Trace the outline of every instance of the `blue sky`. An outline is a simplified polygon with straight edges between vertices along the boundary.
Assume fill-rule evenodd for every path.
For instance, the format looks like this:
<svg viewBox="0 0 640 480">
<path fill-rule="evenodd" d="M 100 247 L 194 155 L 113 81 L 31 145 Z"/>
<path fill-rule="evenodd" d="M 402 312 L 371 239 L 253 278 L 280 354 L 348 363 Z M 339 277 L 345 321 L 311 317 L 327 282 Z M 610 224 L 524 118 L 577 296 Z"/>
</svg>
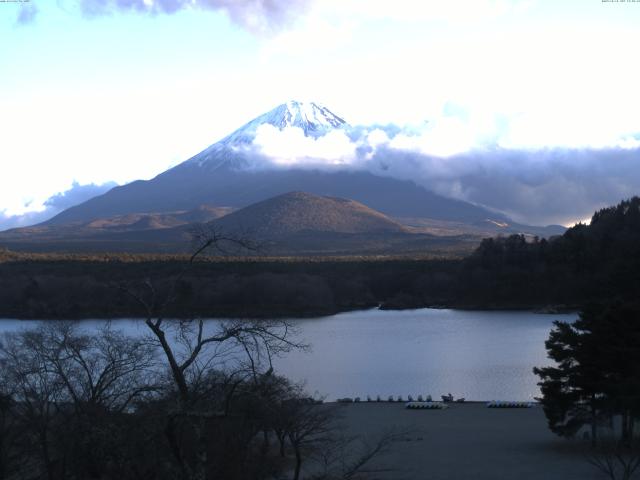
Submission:
<svg viewBox="0 0 640 480">
<path fill-rule="evenodd" d="M 589 215 L 593 209 L 640 191 L 636 150 L 640 145 L 640 68 L 636 61 L 640 35 L 640 3 L 614 3 L 597 0 L 393 0 L 300 0 L 296 1 L 254 0 L 32 0 L 26 3 L 0 3 L 0 157 L 5 170 L 0 179 L 0 228 L 38 220 L 55 212 L 47 200 L 69 190 L 69 202 L 78 200 L 72 189 L 85 185 L 149 178 L 193 155 L 252 118 L 294 97 L 321 102 L 353 124 L 391 123 L 425 129 L 423 135 L 395 147 L 430 158 L 420 172 L 427 185 L 442 193 L 503 209 L 521 221 L 570 223 Z M 564 206 L 555 209 L 550 198 Z"/>
</svg>

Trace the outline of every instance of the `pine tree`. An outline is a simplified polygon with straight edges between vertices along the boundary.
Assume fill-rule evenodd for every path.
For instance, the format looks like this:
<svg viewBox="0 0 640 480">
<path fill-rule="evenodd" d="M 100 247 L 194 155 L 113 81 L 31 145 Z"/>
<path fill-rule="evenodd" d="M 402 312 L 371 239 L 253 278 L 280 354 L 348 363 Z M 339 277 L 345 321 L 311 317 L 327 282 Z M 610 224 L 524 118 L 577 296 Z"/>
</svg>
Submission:
<svg viewBox="0 0 640 480">
<path fill-rule="evenodd" d="M 543 396 L 541 401 L 551 430 L 558 435 L 572 437 L 585 425 L 590 425 L 592 442 L 596 442 L 598 425 L 604 421 L 619 417 L 621 422 L 621 433 L 623 442 L 630 442 L 633 437 L 633 425 L 640 415 L 640 307 L 627 304 L 593 305 L 583 310 L 578 320 L 572 324 L 557 322 L 546 343 L 549 358 L 555 361 L 556 366 L 534 368 L 534 372 L 541 377 L 540 385 Z"/>
</svg>

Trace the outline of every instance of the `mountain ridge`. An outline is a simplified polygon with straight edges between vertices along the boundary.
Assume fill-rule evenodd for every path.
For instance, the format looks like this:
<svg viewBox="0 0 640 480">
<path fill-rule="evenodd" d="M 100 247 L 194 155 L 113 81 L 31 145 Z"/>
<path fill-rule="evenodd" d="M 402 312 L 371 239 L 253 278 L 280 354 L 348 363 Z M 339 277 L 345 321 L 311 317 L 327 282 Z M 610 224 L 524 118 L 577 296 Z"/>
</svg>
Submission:
<svg viewBox="0 0 640 480">
<path fill-rule="evenodd" d="M 476 232 L 476 226 L 494 224 L 496 231 L 507 231 L 498 225 L 509 225 L 525 233 L 545 235 L 563 232 L 562 228 L 530 227 L 516 224 L 505 215 L 471 203 L 442 196 L 430 191 L 410 180 L 401 180 L 364 170 L 344 169 L 321 170 L 296 167 L 249 169 L 250 162 L 246 155 L 260 125 L 270 125 L 276 128 L 301 128 L 308 137 L 317 137 L 335 129 L 349 128 L 345 120 L 319 104 L 289 101 L 256 118 L 187 160 L 147 181 L 140 180 L 116 187 L 102 195 L 70 208 L 40 225 L 57 226 L 134 213 L 159 213 L 191 210 L 198 205 L 224 206 L 238 209 L 292 191 L 303 191 L 314 195 L 347 198 L 361 203 L 390 217 L 422 219 L 461 223 Z"/>
</svg>

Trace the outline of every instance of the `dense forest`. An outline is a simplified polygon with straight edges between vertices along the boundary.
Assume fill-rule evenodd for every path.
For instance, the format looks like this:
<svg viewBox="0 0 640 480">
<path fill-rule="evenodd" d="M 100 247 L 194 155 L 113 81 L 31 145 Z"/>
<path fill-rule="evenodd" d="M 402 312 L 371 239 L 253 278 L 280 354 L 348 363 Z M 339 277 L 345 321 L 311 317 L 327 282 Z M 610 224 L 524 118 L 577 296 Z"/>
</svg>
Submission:
<svg viewBox="0 0 640 480">
<path fill-rule="evenodd" d="M 546 240 L 518 235 L 485 239 L 472 255 L 463 259 L 404 257 L 284 258 L 202 256 L 190 265 L 186 256 L 109 255 L 95 256 L 34 255 L 0 252 L 0 316 L 16 318 L 70 318 L 139 316 L 143 314 L 127 291 L 152 287 L 159 292 L 175 289 L 176 298 L 167 314 L 178 317 L 183 315 L 244 317 L 318 315 L 380 305 L 384 308 L 413 308 L 426 306 L 499 309 L 515 308 L 530 309 L 577 308 L 588 300 L 633 298 L 640 288 L 640 199 L 636 197 L 596 212 L 589 225 L 577 224 L 563 235 Z"/>
<path fill-rule="evenodd" d="M 472 256 L 463 262 L 459 282 L 467 282 L 461 287 L 464 298 L 480 302 L 483 298 L 498 305 L 507 304 L 511 300 L 518 304 L 563 304 L 579 305 L 587 301 L 626 299 L 634 299 L 640 290 L 640 198 L 634 197 L 615 206 L 603 209 L 594 214 L 589 225 L 579 224 L 567 230 L 564 235 L 548 240 L 528 241 L 522 236 L 484 240 Z"/>
</svg>

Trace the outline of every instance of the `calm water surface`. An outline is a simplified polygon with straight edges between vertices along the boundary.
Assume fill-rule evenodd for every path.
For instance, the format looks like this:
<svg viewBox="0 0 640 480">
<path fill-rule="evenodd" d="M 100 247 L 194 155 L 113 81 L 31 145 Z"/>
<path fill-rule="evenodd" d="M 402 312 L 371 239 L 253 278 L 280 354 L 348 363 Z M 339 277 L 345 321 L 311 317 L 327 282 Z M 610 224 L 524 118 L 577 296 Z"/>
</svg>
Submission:
<svg viewBox="0 0 640 480">
<path fill-rule="evenodd" d="M 543 346 L 554 320 L 573 321 L 577 314 L 545 315 L 522 312 L 509 312 L 420 309 L 407 311 L 366 310 L 313 319 L 295 319 L 301 339 L 311 345 L 311 352 L 294 352 L 276 362 L 276 370 L 292 379 L 306 381 L 308 391 L 333 399 L 346 396 L 355 397 L 401 395 L 431 395 L 435 398 L 450 391 L 455 397 L 464 397 L 469 400 L 527 400 L 539 395 L 536 376 L 532 373 L 532 367 L 550 364 Z M 116 320 L 114 325 L 132 334 L 146 333 L 145 326 L 138 320 Z M 0 333 L 33 326 L 36 322 L 0 320 Z M 88 328 L 98 328 L 104 321 L 87 319 L 81 323 Z"/>
</svg>

